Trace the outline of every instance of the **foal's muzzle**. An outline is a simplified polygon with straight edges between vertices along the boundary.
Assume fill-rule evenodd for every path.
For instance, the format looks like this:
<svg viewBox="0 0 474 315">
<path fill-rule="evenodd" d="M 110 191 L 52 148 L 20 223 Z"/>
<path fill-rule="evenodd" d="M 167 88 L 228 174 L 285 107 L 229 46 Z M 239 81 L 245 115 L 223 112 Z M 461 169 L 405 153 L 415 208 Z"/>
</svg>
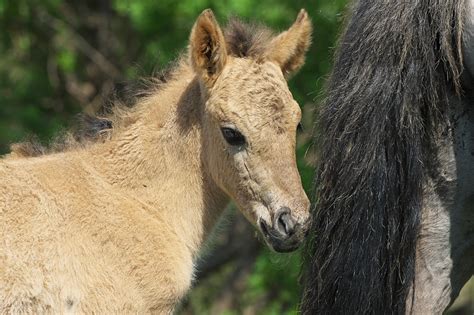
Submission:
<svg viewBox="0 0 474 315">
<path fill-rule="evenodd" d="M 301 225 L 294 220 L 290 213 L 290 208 L 284 207 L 279 209 L 274 218 L 271 226 L 263 220 L 259 220 L 259 225 L 263 235 L 271 247 L 278 252 L 290 252 L 296 250 L 299 246 L 303 239 L 305 233 L 301 233 Z"/>
</svg>

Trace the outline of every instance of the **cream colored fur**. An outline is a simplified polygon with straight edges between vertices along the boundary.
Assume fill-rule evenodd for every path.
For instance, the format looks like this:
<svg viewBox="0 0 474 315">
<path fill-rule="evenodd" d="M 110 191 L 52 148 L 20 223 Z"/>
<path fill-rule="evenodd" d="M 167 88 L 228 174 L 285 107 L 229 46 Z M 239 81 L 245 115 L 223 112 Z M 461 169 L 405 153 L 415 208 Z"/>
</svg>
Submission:
<svg viewBox="0 0 474 315">
<path fill-rule="evenodd" d="M 184 58 L 176 69 L 172 80 L 159 91 L 144 99 L 120 119 L 109 140 L 82 148 L 31 158 L 18 157 L 13 154 L 0 162 L 0 313 L 25 314 L 48 313 L 52 314 L 73 313 L 101 314 L 150 313 L 169 314 L 190 288 L 193 280 L 194 262 L 204 241 L 229 200 L 233 199 L 252 223 L 262 220 L 271 221 L 275 211 L 283 205 L 292 209 L 291 215 L 301 226 L 301 240 L 307 226 L 309 202 L 303 190 L 296 166 L 295 153 L 295 132 L 301 113 L 288 88 L 280 66 L 283 58 L 288 58 L 284 64 L 294 64 L 295 59 L 301 65 L 306 48 L 279 58 L 278 63 L 270 58 L 260 60 L 232 57 L 223 49 L 214 49 L 216 56 L 206 60 L 206 43 L 216 44 L 221 48 L 225 48 L 221 31 L 211 12 L 206 10 L 196 22 L 190 42 L 191 62 Z M 221 135 L 220 126 L 230 124 L 239 128 L 248 140 L 248 147 L 241 150 L 229 147 Z M 309 44 L 310 22 L 303 10 L 293 28 L 306 35 L 301 40 Z"/>
</svg>

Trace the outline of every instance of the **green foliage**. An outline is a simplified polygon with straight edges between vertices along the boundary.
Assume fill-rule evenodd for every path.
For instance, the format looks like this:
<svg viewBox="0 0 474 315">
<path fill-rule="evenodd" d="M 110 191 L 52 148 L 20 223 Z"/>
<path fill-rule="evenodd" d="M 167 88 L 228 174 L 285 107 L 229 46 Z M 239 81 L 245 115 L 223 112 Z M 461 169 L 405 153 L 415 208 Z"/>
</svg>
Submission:
<svg viewBox="0 0 474 315">
<path fill-rule="evenodd" d="M 65 73 L 69 73 L 74 71 L 76 67 L 76 57 L 74 52 L 69 50 L 64 49 L 66 50 L 59 51 L 57 57 L 56 56 L 58 65 Z"/>
<path fill-rule="evenodd" d="M 299 274 L 301 265 L 301 260 L 300 251 L 293 253 L 284 255 L 275 253 L 265 249 L 257 259 L 254 270 L 248 280 L 247 290 L 243 298 L 250 304 L 256 304 L 260 298 L 264 298 L 272 301 L 260 313 L 269 315 L 286 313 L 291 314 L 296 313 L 296 304 L 301 296 L 301 288 L 296 280 Z"/>
</svg>

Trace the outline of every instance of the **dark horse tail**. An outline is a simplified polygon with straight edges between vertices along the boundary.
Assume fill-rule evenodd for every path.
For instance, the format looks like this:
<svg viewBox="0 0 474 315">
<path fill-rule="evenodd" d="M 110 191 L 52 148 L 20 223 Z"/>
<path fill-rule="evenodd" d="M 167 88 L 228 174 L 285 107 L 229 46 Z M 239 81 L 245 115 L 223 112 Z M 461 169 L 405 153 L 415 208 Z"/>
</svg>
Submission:
<svg viewBox="0 0 474 315">
<path fill-rule="evenodd" d="M 464 0 L 360 0 L 355 3 L 346 29 L 340 40 L 333 72 L 327 85 L 327 98 L 320 111 L 318 144 L 320 152 L 316 199 L 311 236 L 307 245 L 304 274 L 305 287 L 301 308 L 302 314 L 402 314 L 409 310 L 406 301 L 414 280 L 416 242 L 420 224 L 424 170 L 434 133 L 447 119 L 448 94 L 459 93 L 462 67 L 461 39 Z"/>
</svg>

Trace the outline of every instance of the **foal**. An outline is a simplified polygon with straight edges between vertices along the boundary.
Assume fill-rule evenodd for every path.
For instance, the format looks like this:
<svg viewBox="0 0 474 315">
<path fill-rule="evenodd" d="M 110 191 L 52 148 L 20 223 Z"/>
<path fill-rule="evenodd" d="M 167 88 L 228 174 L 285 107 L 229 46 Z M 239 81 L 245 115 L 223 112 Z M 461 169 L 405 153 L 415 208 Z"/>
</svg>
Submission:
<svg viewBox="0 0 474 315">
<path fill-rule="evenodd" d="M 310 42 L 311 22 L 303 9 L 290 29 L 274 37 L 267 30 L 233 22 L 222 32 L 211 11 L 206 9 L 198 18 L 191 32 L 188 53 L 173 71 L 168 83 L 148 89 L 130 110 L 116 110 L 102 126 L 112 128 L 100 131 L 103 136 L 93 144 L 79 145 L 57 152 L 28 157 L 26 145 L 17 145 L 9 156 L 0 161 L 0 313 L 143 313 L 147 312 L 170 313 L 191 286 L 194 270 L 193 263 L 202 244 L 230 199 L 234 200 L 245 216 L 261 231 L 267 244 L 276 251 L 283 252 L 295 250 L 303 239 L 308 226 L 309 202 L 302 187 L 295 160 L 295 136 L 301 113 L 284 79 L 301 67 Z"/>
</svg>

